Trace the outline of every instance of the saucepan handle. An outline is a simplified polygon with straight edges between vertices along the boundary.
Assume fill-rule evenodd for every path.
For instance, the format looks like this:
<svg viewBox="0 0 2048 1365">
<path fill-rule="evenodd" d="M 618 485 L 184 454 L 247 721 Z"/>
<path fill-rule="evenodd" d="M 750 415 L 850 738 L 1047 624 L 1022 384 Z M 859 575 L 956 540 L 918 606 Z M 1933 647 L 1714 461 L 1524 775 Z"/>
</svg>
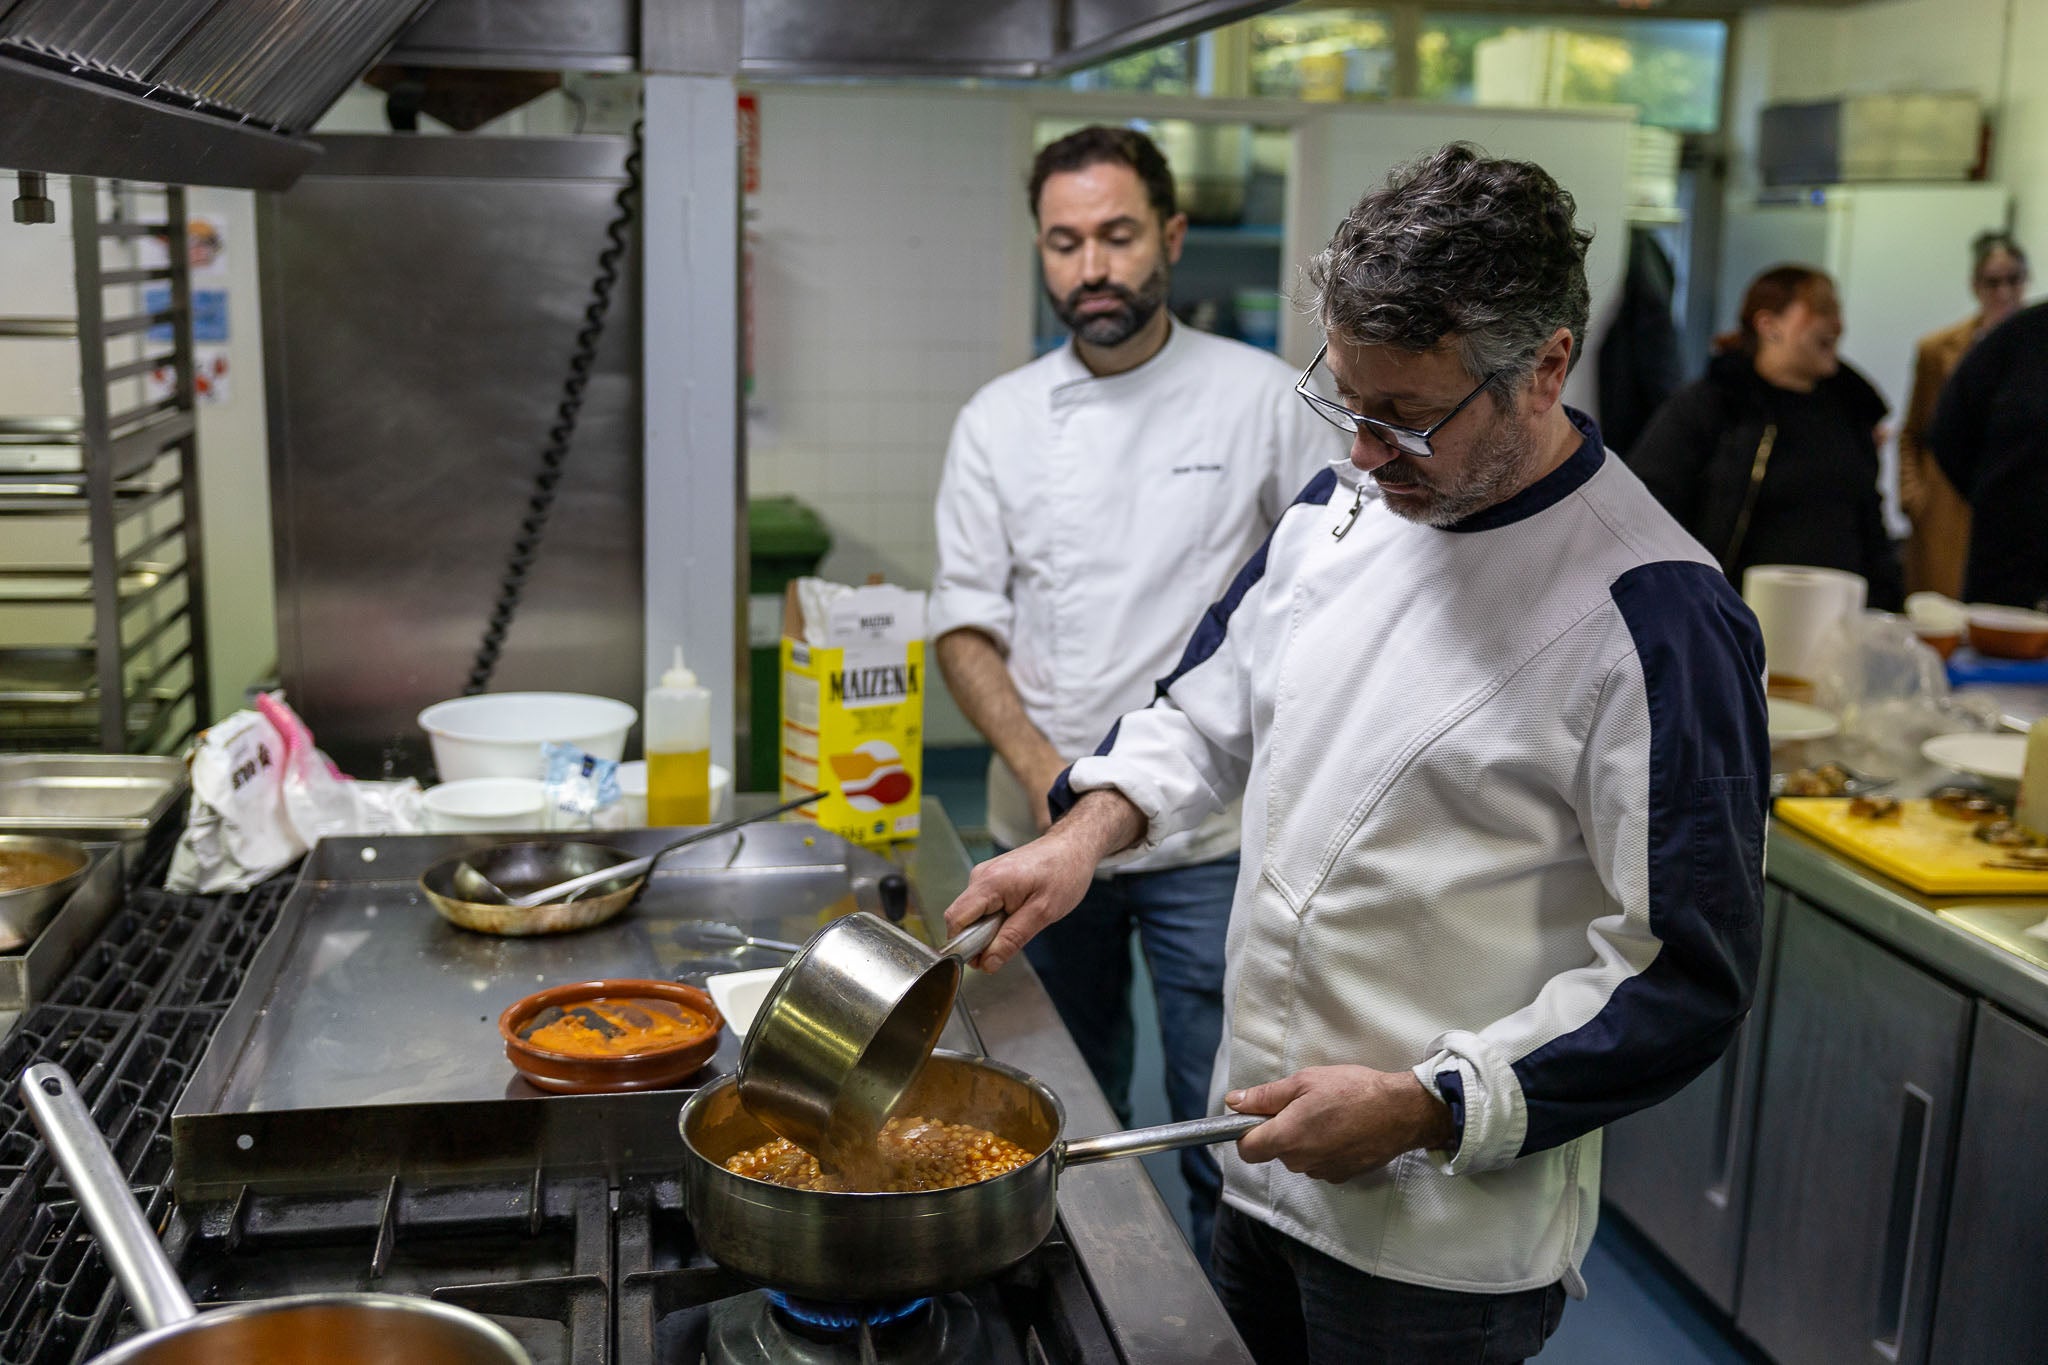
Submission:
<svg viewBox="0 0 2048 1365">
<path fill-rule="evenodd" d="M 139 1320 L 152 1329 L 194 1317 L 197 1313 L 154 1233 L 142 1215 L 129 1186 L 67 1072 L 57 1064 L 39 1063 L 24 1070 L 20 1082 L 21 1092 L 100 1243 Z"/>
<path fill-rule="evenodd" d="M 1236 1140 L 1266 1121 L 1263 1115 L 1227 1114 L 1068 1141 L 1061 1144 L 1061 1165 L 1072 1166 L 1114 1158 L 1143 1155 Z"/>
<path fill-rule="evenodd" d="M 970 963 L 990 946 L 1007 917 L 1007 912 L 998 911 L 975 922 L 944 945 L 937 954 L 942 958 L 955 957 Z"/>
</svg>

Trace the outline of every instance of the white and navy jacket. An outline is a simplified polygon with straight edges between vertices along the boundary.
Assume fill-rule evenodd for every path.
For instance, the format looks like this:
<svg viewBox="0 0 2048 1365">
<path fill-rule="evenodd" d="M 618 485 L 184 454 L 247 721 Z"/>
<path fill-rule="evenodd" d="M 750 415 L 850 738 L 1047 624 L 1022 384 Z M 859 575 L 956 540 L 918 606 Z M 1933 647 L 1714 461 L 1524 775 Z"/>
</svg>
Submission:
<svg viewBox="0 0 2048 1365">
<path fill-rule="evenodd" d="M 1314 478 L 1200 625 L 1151 706 L 1130 713 L 1055 786 L 1056 813 L 1089 789 L 1116 787 L 1146 814 L 1150 845 L 1243 795 L 1243 861 L 1228 938 L 1227 1030 L 1213 1091 L 1267 1082 L 1317 1064 L 1411 1070 L 1450 1107 L 1460 1133 L 1450 1152 L 1416 1153 L 1337 1186 L 1221 1151 L 1230 1204 L 1368 1273 L 1457 1291 L 1500 1292 L 1563 1281 L 1573 1294 L 1596 1218 L 1601 1125 L 1672 1094 L 1720 1055 L 1750 1004 L 1759 952 L 1768 762 L 1761 639 L 1755 621 L 1711 560 L 1575 412 L 1584 443 L 1563 465 L 1515 497 L 1446 529 L 1413 524 L 1386 511 L 1372 482 L 1347 463 Z"/>
</svg>

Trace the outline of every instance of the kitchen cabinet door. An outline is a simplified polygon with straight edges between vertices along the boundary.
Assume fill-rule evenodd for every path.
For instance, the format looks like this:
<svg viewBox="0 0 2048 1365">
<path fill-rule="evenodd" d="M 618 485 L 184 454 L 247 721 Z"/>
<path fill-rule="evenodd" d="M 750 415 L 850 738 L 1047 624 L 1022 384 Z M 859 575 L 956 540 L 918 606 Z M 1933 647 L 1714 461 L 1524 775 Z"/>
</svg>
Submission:
<svg viewBox="0 0 2048 1365">
<path fill-rule="evenodd" d="M 1755 1146 L 1749 1222 L 1744 1243 L 1737 1322 L 1780 1365 L 1918 1365 L 1928 1359 L 1935 1248 L 1943 1225 L 1943 1200 L 1972 1004 L 1967 998 L 1796 897 L 1786 896 Z"/>
<path fill-rule="evenodd" d="M 1752 1011 L 1721 1059 L 1672 1098 L 1608 1126 L 1603 1143 L 1602 1194 L 1605 1201 L 1626 1217 L 1725 1312 L 1734 1313 L 1743 1228 L 1747 1210 L 1755 1113 L 1785 891 L 1767 887 L 1762 955 Z"/>
<path fill-rule="evenodd" d="M 2048 1347 L 2048 1295 L 2043 1294 L 2044 1267 L 2048 1267 L 2048 1202 L 2042 1194 L 2042 1162 L 2048 1158 L 2048 1037 L 1986 1005 L 1979 1009 L 1964 1101 L 1934 1324 L 1933 1362 L 2038 1361 Z"/>
</svg>

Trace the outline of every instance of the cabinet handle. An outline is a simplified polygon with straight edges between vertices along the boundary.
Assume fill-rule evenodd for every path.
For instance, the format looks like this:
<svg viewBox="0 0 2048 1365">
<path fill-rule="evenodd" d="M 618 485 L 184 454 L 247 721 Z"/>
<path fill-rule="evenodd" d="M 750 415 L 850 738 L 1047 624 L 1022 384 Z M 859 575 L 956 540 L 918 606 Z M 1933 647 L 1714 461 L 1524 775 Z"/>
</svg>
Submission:
<svg viewBox="0 0 2048 1365">
<path fill-rule="evenodd" d="M 1903 1332 L 1914 1247 L 1926 1181 L 1925 1158 L 1932 1112 L 1931 1098 L 1919 1086 L 1908 1083 L 1904 1088 L 1897 1151 L 1888 1213 L 1878 1295 L 1874 1347 L 1886 1360 L 1898 1359 Z"/>
</svg>

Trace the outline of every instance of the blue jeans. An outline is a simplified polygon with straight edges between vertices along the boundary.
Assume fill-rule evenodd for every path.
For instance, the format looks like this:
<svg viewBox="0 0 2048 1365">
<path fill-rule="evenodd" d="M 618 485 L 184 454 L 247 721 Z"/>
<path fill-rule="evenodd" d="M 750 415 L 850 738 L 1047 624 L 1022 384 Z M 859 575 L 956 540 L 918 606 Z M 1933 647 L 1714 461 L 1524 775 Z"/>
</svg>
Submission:
<svg viewBox="0 0 2048 1365">
<path fill-rule="evenodd" d="M 1502 1294 L 1466 1293 L 1415 1285 L 1365 1274 L 1225 1204 L 1214 1226 L 1211 1278 L 1236 1327 L 1260 1365 L 1512 1365 L 1538 1353 L 1560 1322 L 1566 1296 L 1561 1284 Z"/>
<path fill-rule="evenodd" d="M 1132 970 L 1129 940 L 1134 927 L 1153 983 L 1164 1056 L 1168 1108 L 1175 1121 L 1203 1116 L 1222 1029 L 1225 939 L 1240 860 L 1234 856 L 1180 868 L 1133 872 L 1095 881 L 1074 911 L 1036 936 L 1024 950 L 1120 1121 L 1128 1128 L 1135 1029 L 1131 1005 Z M 1215 1158 L 1205 1147 L 1181 1151 L 1179 1164 L 1189 1188 L 1194 1251 L 1204 1265 L 1221 1182 Z"/>
</svg>

